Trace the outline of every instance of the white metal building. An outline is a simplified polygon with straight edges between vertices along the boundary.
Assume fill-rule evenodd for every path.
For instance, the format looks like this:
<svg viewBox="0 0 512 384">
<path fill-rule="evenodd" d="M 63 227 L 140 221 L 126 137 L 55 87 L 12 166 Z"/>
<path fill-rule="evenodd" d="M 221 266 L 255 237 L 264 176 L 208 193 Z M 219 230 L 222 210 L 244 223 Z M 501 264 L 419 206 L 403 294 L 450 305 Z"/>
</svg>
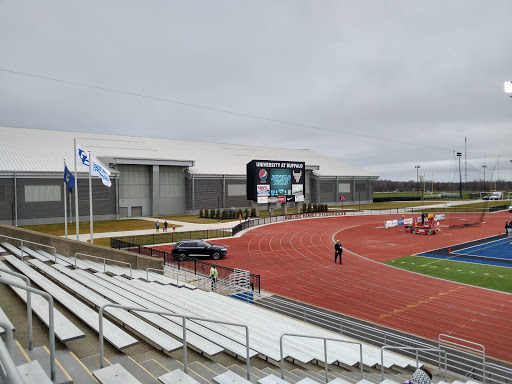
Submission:
<svg viewBox="0 0 512 384">
<path fill-rule="evenodd" d="M 64 215 L 64 196 L 69 199 L 68 209 L 73 216 L 74 196 L 64 195 L 63 175 L 65 160 L 69 169 L 74 173 L 74 139 L 84 149 L 91 151 L 91 155 L 100 160 L 111 173 L 112 188 L 105 187 L 98 178 L 92 180 L 92 189 L 95 220 L 123 217 L 154 216 L 197 212 L 201 209 L 245 208 L 251 206 L 252 202 L 246 199 L 246 164 L 255 159 L 301 161 L 307 163 L 305 203 L 337 204 L 343 195 L 346 203 L 361 201 L 363 203 L 372 201 L 371 181 L 377 179 L 377 175 L 309 150 L 277 148 L 114 135 L 5 127 L 0 128 L 0 222 L 19 225 L 41 223 L 62 222 Z M 89 199 L 88 176 L 86 168 L 78 167 L 78 195 L 80 220 L 88 220 L 88 203 Z"/>
</svg>

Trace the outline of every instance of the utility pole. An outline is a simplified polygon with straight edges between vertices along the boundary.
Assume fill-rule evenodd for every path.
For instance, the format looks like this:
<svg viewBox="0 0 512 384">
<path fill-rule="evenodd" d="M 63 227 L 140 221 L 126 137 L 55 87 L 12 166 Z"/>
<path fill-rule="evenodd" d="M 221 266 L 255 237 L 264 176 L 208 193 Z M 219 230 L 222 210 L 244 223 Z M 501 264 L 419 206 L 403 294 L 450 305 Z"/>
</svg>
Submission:
<svg viewBox="0 0 512 384">
<path fill-rule="evenodd" d="M 486 192 L 485 176 L 485 171 L 487 166 L 486 165 L 482 165 L 482 167 L 484 171 L 484 180 L 483 178 L 484 182 L 484 192 Z"/>
<path fill-rule="evenodd" d="M 419 171 L 420 165 L 416 165 L 415 167 L 417 171 L 417 185 L 416 190 L 417 188 L 417 192 L 419 195 Z"/>
<path fill-rule="evenodd" d="M 462 153 L 461 152 L 457 152 L 457 156 L 459 160 L 459 183 L 460 199 L 462 199 L 462 185 L 461 168 L 461 157 Z"/>
</svg>

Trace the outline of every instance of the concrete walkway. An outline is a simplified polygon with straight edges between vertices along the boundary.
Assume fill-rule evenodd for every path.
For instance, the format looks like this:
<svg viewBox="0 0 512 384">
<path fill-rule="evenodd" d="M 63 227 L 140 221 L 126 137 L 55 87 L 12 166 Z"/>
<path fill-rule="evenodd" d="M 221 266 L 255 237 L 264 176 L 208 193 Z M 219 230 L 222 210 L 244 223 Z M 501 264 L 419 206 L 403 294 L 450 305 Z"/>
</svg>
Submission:
<svg viewBox="0 0 512 384">
<path fill-rule="evenodd" d="M 240 223 L 238 220 L 233 221 L 222 223 L 214 222 L 207 224 L 200 224 L 175 221 L 167 221 L 170 225 L 167 232 L 169 233 L 173 232 L 172 225 L 177 225 L 175 232 L 201 231 L 204 230 L 215 230 L 230 229 Z M 161 219 L 148 217 L 140 217 L 139 220 L 145 220 L 154 222 L 159 221 L 160 225 L 159 233 L 155 228 L 151 229 L 124 231 L 94 233 L 94 239 L 115 237 L 132 236 L 162 233 L 163 221 Z M 79 234 L 79 240 L 85 242 L 90 240 L 90 232 Z M 76 235 L 68 235 L 68 238 L 76 239 Z"/>
<path fill-rule="evenodd" d="M 172 224 L 181 226 L 176 228 L 175 232 L 182 232 L 208 230 L 220 230 L 234 227 L 239 224 L 238 220 L 222 223 L 214 222 L 206 224 L 200 224 L 184 222 L 174 221 L 169 220 L 168 232 L 172 232 Z M 469 200 L 455 200 L 457 201 L 437 202 L 433 202 L 428 205 L 421 205 L 402 208 L 393 211 L 392 213 L 410 213 L 409 209 L 424 209 L 450 207 L 467 204 Z M 157 233 L 155 228 L 152 229 L 125 231 L 94 233 L 94 239 L 116 237 L 144 235 Z M 153 222 L 160 221 L 160 229 L 158 233 L 162 233 L 163 222 L 161 218 L 146 217 L 135 218 L 133 219 L 145 220 Z M 377 214 L 376 210 L 363 210 L 354 212 L 354 215 L 362 215 Z M 79 234 L 79 240 L 85 242 L 90 240 L 90 232 Z M 341 206 L 328 207 L 331 211 L 341 210 Z M 383 210 L 382 215 L 390 215 L 389 210 Z M 470 200 L 474 203 L 483 202 L 483 200 Z M 69 235 L 68 238 L 75 239 L 75 235 Z M 347 211 L 353 211 L 353 210 L 344 209 Z"/>
</svg>

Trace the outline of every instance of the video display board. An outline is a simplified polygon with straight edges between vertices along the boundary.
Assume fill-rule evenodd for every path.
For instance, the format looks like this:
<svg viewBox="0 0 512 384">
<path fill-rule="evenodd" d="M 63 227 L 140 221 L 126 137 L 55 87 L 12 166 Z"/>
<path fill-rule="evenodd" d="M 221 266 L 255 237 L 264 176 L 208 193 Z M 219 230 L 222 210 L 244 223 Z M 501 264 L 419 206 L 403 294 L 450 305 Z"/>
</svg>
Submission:
<svg viewBox="0 0 512 384">
<path fill-rule="evenodd" d="M 304 201 L 305 187 L 305 162 L 285 161 L 253 160 L 247 164 L 247 200 L 255 200 L 259 203 L 268 203 L 287 202 Z"/>
</svg>

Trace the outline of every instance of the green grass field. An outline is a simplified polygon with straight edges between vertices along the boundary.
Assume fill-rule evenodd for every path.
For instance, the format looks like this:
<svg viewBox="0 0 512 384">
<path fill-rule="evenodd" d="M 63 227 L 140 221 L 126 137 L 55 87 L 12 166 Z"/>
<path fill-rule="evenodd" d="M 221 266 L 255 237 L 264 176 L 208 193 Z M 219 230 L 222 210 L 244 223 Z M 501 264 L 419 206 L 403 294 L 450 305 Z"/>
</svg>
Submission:
<svg viewBox="0 0 512 384">
<path fill-rule="evenodd" d="M 512 293 L 512 268 L 477 264 L 428 257 L 414 256 L 405 257 L 385 262 L 386 264 L 406 270 L 430 276 L 452 281 L 505 292 Z"/>
</svg>

